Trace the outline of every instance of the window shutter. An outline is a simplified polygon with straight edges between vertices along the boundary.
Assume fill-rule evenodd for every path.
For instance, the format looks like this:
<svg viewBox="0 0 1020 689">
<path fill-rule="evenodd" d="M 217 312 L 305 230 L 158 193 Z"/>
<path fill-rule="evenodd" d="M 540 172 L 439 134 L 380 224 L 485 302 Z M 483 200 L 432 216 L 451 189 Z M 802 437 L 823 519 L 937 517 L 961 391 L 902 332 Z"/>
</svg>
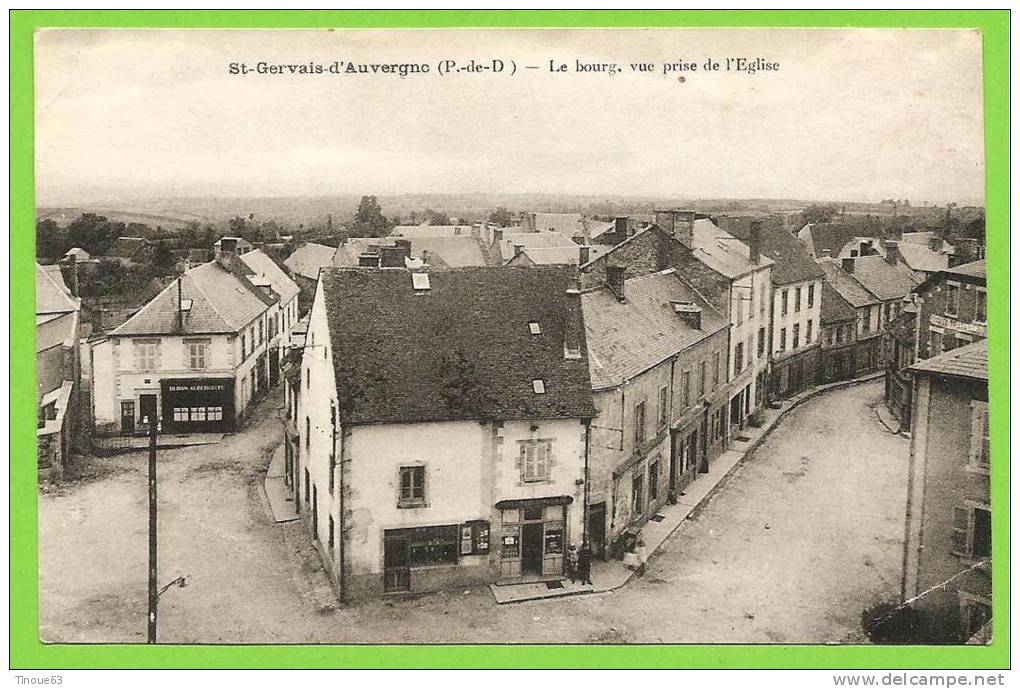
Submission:
<svg viewBox="0 0 1020 689">
<path fill-rule="evenodd" d="M 954 506 L 952 520 L 951 553 L 958 555 L 969 556 L 970 552 L 968 540 L 968 535 L 971 510 Z"/>
<path fill-rule="evenodd" d="M 987 404 L 974 400 L 971 404 L 972 416 L 971 421 L 970 444 L 968 464 L 977 467 L 988 467 L 988 415 Z"/>
</svg>

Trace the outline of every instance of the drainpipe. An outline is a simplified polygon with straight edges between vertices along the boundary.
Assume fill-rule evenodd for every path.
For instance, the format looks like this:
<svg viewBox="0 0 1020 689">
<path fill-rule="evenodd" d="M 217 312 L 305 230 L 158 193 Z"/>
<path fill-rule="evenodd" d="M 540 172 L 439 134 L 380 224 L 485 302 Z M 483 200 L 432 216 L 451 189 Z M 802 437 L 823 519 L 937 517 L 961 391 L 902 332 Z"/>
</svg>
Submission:
<svg viewBox="0 0 1020 689">
<path fill-rule="evenodd" d="M 589 512 L 589 458 L 590 436 L 590 419 L 583 419 L 582 422 L 584 426 L 585 433 L 584 452 L 584 488 L 583 495 L 582 524 L 582 544 L 588 541 L 587 532 Z"/>
</svg>

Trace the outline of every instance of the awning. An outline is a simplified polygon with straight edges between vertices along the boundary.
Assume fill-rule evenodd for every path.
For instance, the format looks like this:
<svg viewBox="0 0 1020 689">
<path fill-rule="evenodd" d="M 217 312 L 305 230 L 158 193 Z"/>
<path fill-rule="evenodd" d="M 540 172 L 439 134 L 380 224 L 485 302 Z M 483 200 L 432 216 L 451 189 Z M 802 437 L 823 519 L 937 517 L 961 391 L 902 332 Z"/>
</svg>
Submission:
<svg viewBox="0 0 1020 689">
<path fill-rule="evenodd" d="M 573 497 L 564 495 L 550 497 L 527 499 L 504 500 L 497 502 L 495 506 L 499 509 L 503 510 L 510 509 L 520 509 L 553 506 L 570 505 L 573 501 Z"/>
</svg>

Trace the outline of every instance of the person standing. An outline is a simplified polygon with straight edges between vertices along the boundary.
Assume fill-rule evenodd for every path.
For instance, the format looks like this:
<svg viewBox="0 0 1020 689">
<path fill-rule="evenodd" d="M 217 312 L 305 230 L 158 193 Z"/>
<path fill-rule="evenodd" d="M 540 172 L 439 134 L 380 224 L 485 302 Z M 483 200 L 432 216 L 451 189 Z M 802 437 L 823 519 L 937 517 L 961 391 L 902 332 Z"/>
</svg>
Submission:
<svg viewBox="0 0 1020 689">
<path fill-rule="evenodd" d="M 645 574 L 648 555 L 646 545 L 643 539 L 639 539 L 636 546 L 635 551 L 637 562 L 637 572 L 640 577 Z"/>
<path fill-rule="evenodd" d="M 568 549 L 567 556 L 567 562 L 568 574 L 571 580 L 571 583 L 577 583 L 579 555 L 575 545 L 571 544 Z"/>
<path fill-rule="evenodd" d="M 592 585 L 591 574 L 591 568 L 592 552 L 587 541 L 584 541 L 578 557 L 578 578 L 581 579 L 583 585 Z"/>
</svg>

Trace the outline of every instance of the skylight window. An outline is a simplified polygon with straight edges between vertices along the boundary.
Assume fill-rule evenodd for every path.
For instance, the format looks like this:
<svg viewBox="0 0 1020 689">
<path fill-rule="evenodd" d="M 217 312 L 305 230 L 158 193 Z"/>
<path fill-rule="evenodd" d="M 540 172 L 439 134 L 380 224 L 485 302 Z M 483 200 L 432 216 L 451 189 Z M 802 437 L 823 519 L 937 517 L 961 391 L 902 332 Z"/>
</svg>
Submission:
<svg viewBox="0 0 1020 689">
<path fill-rule="evenodd" d="M 539 323 L 536 321 L 530 321 L 529 324 L 529 330 L 532 335 L 536 335 L 541 334 L 541 329 Z"/>
<path fill-rule="evenodd" d="M 430 283 L 428 273 L 412 273 L 412 280 L 413 288 L 417 291 L 424 291 L 430 289 Z"/>
<path fill-rule="evenodd" d="M 543 379 L 534 379 L 532 382 L 533 391 L 537 394 L 545 394 L 545 385 Z"/>
</svg>

